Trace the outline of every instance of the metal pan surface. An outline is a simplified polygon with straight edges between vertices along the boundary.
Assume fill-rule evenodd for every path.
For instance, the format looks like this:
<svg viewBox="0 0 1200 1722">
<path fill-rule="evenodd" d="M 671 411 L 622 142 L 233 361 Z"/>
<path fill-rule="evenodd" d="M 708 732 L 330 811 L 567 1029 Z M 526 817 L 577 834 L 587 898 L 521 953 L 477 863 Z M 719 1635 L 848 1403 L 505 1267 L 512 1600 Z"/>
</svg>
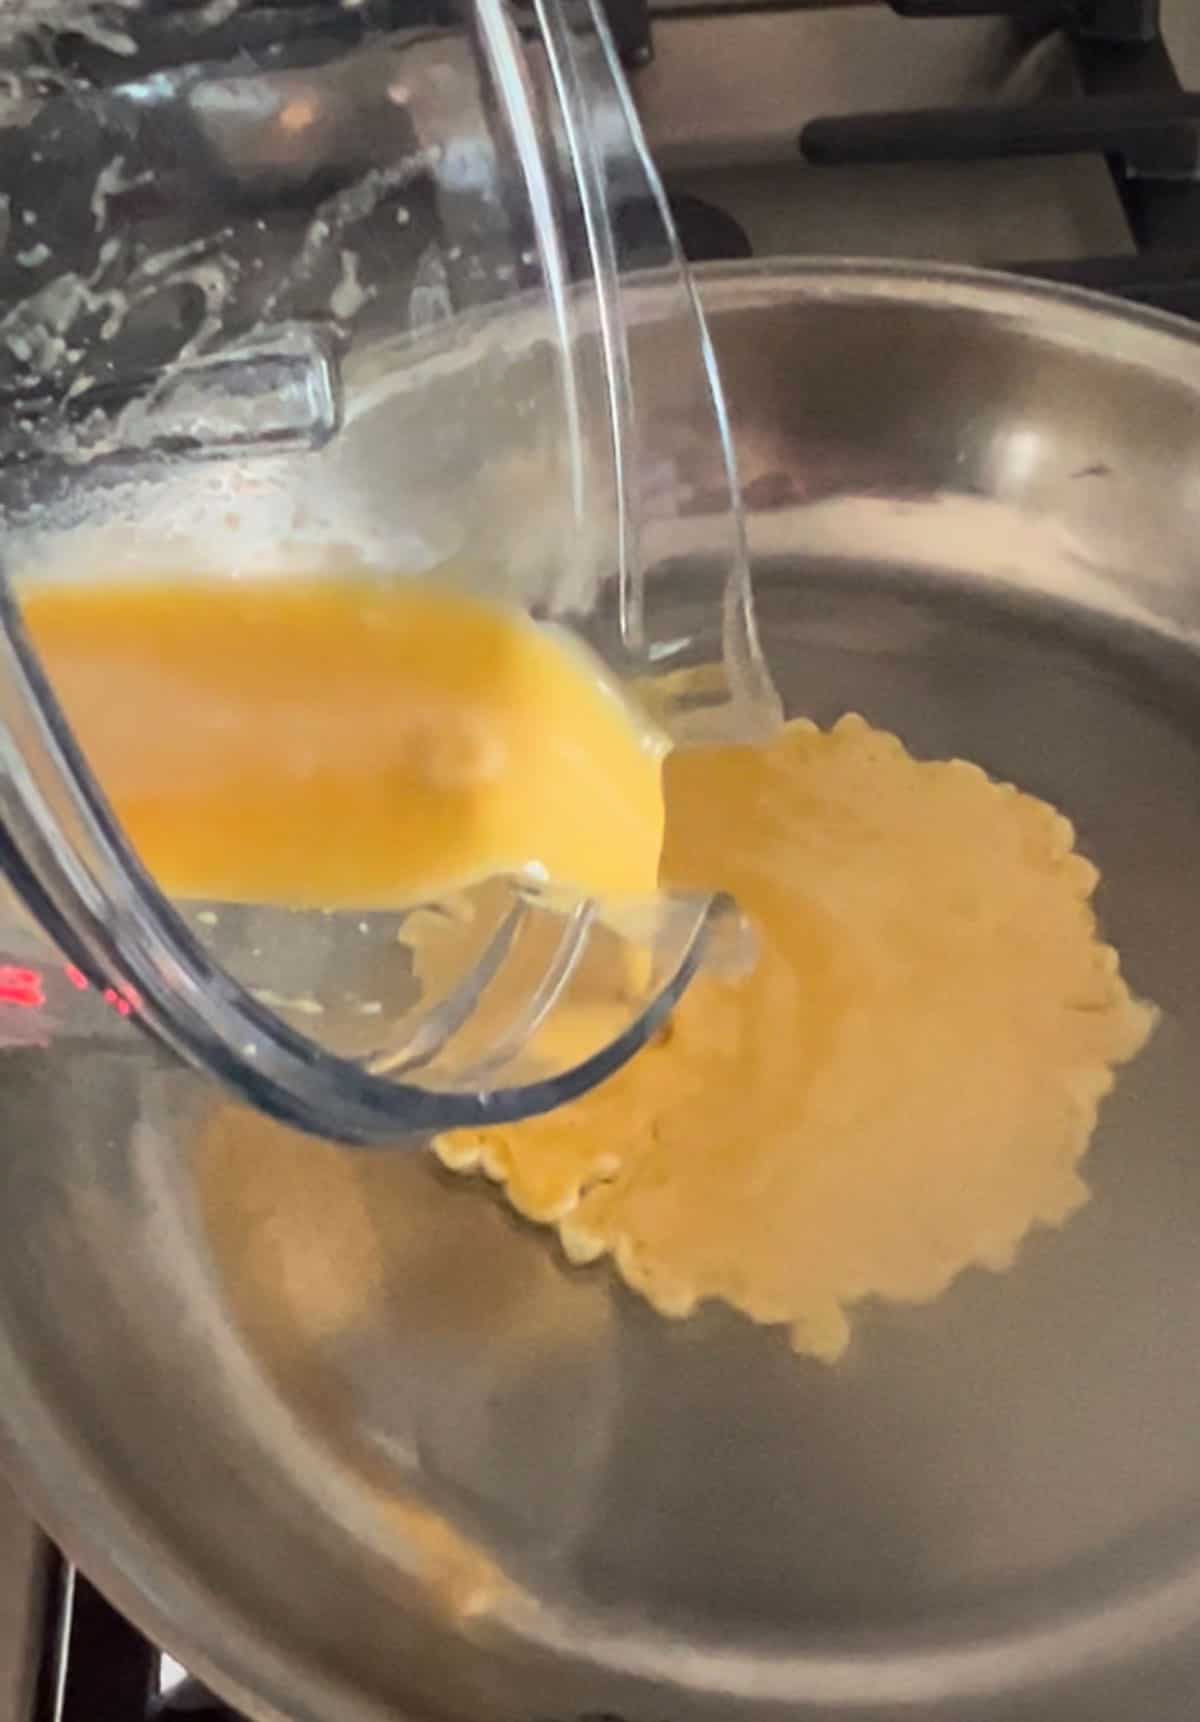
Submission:
<svg viewBox="0 0 1200 1722">
<path fill-rule="evenodd" d="M 1032 1236 L 1007 1274 L 967 1273 L 927 1308 L 867 1307 L 846 1360 L 832 1367 L 791 1355 L 783 1338 L 711 1307 L 684 1324 L 661 1321 L 603 1268 L 569 1269 L 550 1236 L 518 1222 L 485 1189 L 442 1176 L 424 1152 L 334 1157 L 293 1144 L 294 1198 L 252 1260 L 234 1248 L 196 1170 L 214 1099 L 196 1078 L 156 1061 L 115 1018 L 103 1034 L 0 1051 L 0 1412 L 15 1475 L 68 1550 L 141 1625 L 253 1716 L 304 1722 L 533 1722 L 614 1715 L 639 1722 L 1119 1722 L 1191 1722 L 1200 1671 L 1200 339 L 1186 325 L 997 276 L 862 264 L 704 271 L 703 282 L 748 492 L 762 636 L 789 709 L 825 720 L 856 708 L 927 756 L 963 754 L 1061 805 L 1103 873 L 1101 914 L 1136 989 L 1163 1009 L 1159 1031 L 1108 1102 L 1086 1166 L 1093 1201 L 1063 1230 Z M 328 450 L 276 466 L 277 494 L 373 498 L 427 425 L 380 359 Z"/>
</svg>

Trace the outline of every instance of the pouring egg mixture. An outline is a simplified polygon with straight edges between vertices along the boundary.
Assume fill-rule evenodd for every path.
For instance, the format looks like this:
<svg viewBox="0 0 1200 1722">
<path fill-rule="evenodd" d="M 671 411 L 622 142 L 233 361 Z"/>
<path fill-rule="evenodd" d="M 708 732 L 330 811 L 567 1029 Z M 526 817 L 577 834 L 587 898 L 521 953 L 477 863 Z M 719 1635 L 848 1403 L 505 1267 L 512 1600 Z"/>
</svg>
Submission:
<svg viewBox="0 0 1200 1722">
<path fill-rule="evenodd" d="M 487 1173 L 527 1218 L 555 1227 L 572 1262 L 611 1255 L 624 1280 L 667 1316 L 685 1316 L 706 1298 L 721 1298 L 758 1322 L 786 1324 L 798 1351 L 833 1360 L 846 1348 L 851 1310 L 863 1299 L 930 1300 L 971 1264 L 1004 1269 L 1033 1224 L 1061 1225 L 1088 1197 L 1079 1169 L 1115 1070 L 1145 1044 L 1154 1012 L 1131 995 L 1089 905 L 1098 875 L 1056 810 L 962 761 L 917 762 L 896 738 L 848 715 L 827 732 L 797 719 L 764 744 L 664 750 L 577 647 L 514 613 L 429 584 L 340 580 L 33 586 L 25 617 L 83 747 L 147 865 L 173 893 L 304 906 L 398 906 L 480 878 L 533 868 L 587 893 L 640 892 L 663 886 L 731 892 L 758 930 L 758 959 L 744 976 L 699 975 L 656 1040 L 597 1090 L 547 1116 L 490 1131 L 449 1133 L 433 1145 L 446 1167 Z M 327 1158 L 339 1157 L 339 1187 L 365 1163 L 228 1108 L 209 1139 L 220 1229 L 243 1255 L 265 1252 L 258 1296 L 295 1297 L 301 1251 L 318 1232 L 347 1275 L 373 1252 L 335 1234 L 365 1225 L 363 1204 L 330 1201 Z M 337 1309 L 357 1307 L 350 1286 L 329 1291 Z"/>
</svg>

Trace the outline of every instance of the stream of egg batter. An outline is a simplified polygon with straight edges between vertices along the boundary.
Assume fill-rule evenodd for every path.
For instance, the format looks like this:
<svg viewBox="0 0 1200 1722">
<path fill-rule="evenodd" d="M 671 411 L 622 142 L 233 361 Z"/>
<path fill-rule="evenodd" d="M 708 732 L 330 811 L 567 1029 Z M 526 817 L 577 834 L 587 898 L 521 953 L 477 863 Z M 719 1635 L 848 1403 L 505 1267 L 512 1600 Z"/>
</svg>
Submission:
<svg viewBox="0 0 1200 1722">
<path fill-rule="evenodd" d="M 582 653 L 521 617 L 442 588 L 349 580 L 48 586 L 29 591 L 25 615 L 61 699 L 103 784 L 152 872 L 175 893 L 320 906 L 403 903 L 500 872 L 532 868 L 587 891 L 728 890 L 755 921 L 760 955 L 748 975 L 700 975 L 657 1040 L 605 1084 L 554 1114 L 490 1132 L 449 1134 L 434 1145 L 447 1167 L 486 1172 L 524 1216 L 555 1227 L 573 1262 L 609 1255 L 626 1282 L 671 1317 L 720 1298 L 759 1322 L 786 1324 L 798 1350 L 832 1360 L 847 1346 L 852 1310 L 866 1298 L 927 1301 L 970 1265 L 1006 1268 L 1032 1225 L 1061 1226 L 1087 1197 L 1080 1167 L 1115 1070 L 1147 1040 L 1154 1012 L 1132 996 L 1090 907 L 1098 872 L 1075 849 L 1071 824 L 1048 805 L 961 762 L 917 762 L 897 739 L 849 716 L 825 733 L 800 720 L 758 746 L 698 746 L 669 757 Z M 380 1189 L 358 1193 L 374 1162 L 293 1137 L 267 1120 L 228 1106 L 208 1133 L 199 1179 L 214 1246 L 231 1285 L 323 1342 L 370 1303 L 389 1222 Z"/>
</svg>

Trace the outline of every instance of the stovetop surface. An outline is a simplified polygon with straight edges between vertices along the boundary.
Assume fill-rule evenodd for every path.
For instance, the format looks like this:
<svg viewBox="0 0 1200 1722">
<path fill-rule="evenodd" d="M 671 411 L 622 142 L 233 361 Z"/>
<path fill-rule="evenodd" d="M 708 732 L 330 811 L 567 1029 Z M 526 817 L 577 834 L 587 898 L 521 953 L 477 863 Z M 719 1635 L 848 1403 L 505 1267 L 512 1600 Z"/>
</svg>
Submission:
<svg viewBox="0 0 1200 1722">
<path fill-rule="evenodd" d="M 1134 295 L 1169 303 L 1173 274 L 1186 274 L 1187 290 L 1177 308 L 1200 313 L 1200 189 L 1191 186 L 1191 225 L 1158 270 L 1146 271 L 1131 226 L 1131 215 L 1103 153 L 811 166 L 800 159 L 796 135 L 814 119 L 871 112 L 1070 100 L 1080 89 L 1069 46 L 1056 36 L 1032 46 L 999 17 L 917 20 L 899 17 L 882 4 L 800 4 L 760 10 L 728 0 L 699 16 L 693 0 L 664 0 L 654 8 L 654 59 L 632 76 L 652 149 L 697 236 L 694 250 L 713 242 L 720 254 L 876 255 L 990 264 L 1068 265 L 1079 258 L 1138 264 Z M 82 1582 L 78 1586 L 10 1490 L 0 1481 L 0 1722 L 142 1722 L 150 1715 L 190 1714 L 193 1722 L 230 1715 L 187 1681 L 182 1669 L 148 1647 Z M 1163 33 L 1180 85 L 1200 89 L 1200 7 L 1195 0 L 1162 0 Z M 1175 265 L 1188 249 L 1195 251 L 1185 272 Z"/>
</svg>

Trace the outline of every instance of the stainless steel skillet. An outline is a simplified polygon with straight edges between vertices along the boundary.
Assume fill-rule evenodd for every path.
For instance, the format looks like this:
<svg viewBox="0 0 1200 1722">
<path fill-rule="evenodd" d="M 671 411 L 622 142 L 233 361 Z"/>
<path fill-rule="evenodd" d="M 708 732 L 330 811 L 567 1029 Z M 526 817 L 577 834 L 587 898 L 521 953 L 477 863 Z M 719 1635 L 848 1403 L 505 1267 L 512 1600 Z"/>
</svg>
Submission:
<svg viewBox="0 0 1200 1722">
<path fill-rule="evenodd" d="M 606 1270 L 573 1271 L 483 1190 L 443 1179 L 422 1153 L 362 1157 L 248 1133 L 217 1167 L 200 1153 L 214 1098 L 195 1077 L 151 1059 L 127 1024 L 0 1052 L 0 1410 L 15 1474 L 66 1547 L 136 1620 L 253 1715 L 307 1722 L 530 1722 L 617 1715 L 635 1722 L 869 1722 L 1186 1722 L 1200 1678 L 1200 907 L 1200 341 L 1187 326 L 1048 288 L 958 271 L 799 265 L 703 274 L 748 496 L 762 635 L 788 706 L 824 719 L 856 707 L 925 754 L 963 753 L 1063 805 L 1104 873 L 1102 912 L 1137 989 L 1164 1008 L 1159 1033 L 1108 1104 L 1086 1168 L 1094 1201 L 1063 1233 L 1034 1236 L 1007 1275 L 969 1274 L 928 1309 L 867 1309 L 845 1363 L 821 1367 L 720 1309 L 669 1326 L 620 1289 Z M 380 482 L 424 424 L 378 353 L 352 396 L 347 432 L 319 456 L 281 462 L 274 500 L 327 486 L 379 530 Z M 670 588 L 686 628 L 689 561 L 705 553 L 702 497 Z M 264 1224 L 251 1235 L 238 1219 L 248 1179 L 261 1179 Z M 192 496 L 197 530 L 217 530 L 217 505 Z M 648 341 L 655 331 L 653 284 L 639 300 Z"/>
</svg>

